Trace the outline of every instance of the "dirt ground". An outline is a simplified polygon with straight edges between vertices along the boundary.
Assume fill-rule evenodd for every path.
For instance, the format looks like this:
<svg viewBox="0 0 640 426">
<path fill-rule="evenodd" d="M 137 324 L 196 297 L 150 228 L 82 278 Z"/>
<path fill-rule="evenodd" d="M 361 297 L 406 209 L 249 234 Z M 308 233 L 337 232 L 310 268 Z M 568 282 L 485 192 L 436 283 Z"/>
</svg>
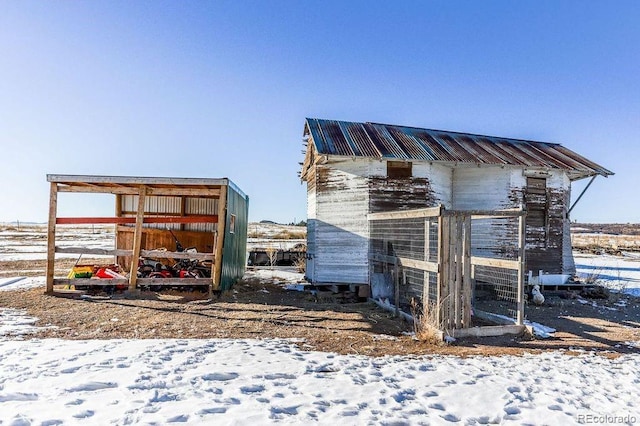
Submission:
<svg viewBox="0 0 640 426">
<path fill-rule="evenodd" d="M 608 300 L 595 300 L 596 306 L 573 299 L 565 299 L 548 294 L 545 307 L 526 306 L 527 319 L 558 329 L 553 338 L 539 339 L 528 335 L 459 339 L 452 344 L 436 344 L 417 341 L 406 332 L 412 332 L 412 326 L 370 302 L 345 304 L 317 302 L 307 293 L 288 291 L 277 285 L 250 280 L 238 283 L 232 291 L 211 302 L 199 293 L 182 293 L 171 291 L 164 293 L 143 292 L 135 299 L 122 294 L 79 299 L 65 298 L 45 295 L 42 288 L 0 292 L 0 307 L 24 309 L 28 314 L 39 318 L 37 325 L 47 328 L 37 334 L 25 338 L 50 337 L 70 339 L 161 338 L 293 338 L 304 349 L 374 356 L 420 354 L 482 355 L 519 354 L 555 349 L 577 352 L 582 350 L 595 351 L 609 356 L 640 351 L 629 342 L 640 342 L 640 301 L 632 297 L 613 296 Z"/>
</svg>

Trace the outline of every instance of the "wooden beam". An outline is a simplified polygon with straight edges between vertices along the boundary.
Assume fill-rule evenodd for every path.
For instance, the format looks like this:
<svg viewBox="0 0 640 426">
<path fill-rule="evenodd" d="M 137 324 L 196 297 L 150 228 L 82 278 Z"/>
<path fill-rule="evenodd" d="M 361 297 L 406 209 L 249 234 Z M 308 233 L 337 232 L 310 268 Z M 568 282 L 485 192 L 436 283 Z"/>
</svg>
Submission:
<svg viewBox="0 0 640 426">
<path fill-rule="evenodd" d="M 182 196 L 205 197 L 212 197 L 217 198 L 220 194 L 220 189 L 216 188 L 183 188 L 177 187 L 173 188 L 165 187 L 159 187 L 155 188 L 148 188 L 148 196 Z M 108 186 L 97 186 L 65 185 L 59 187 L 59 192 L 80 193 L 103 193 L 121 195 L 137 195 L 138 191 L 136 187 Z"/>
<path fill-rule="evenodd" d="M 207 260 L 214 260 L 214 253 L 204 253 L 196 252 L 198 253 L 184 252 L 175 252 L 160 250 L 141 250 L 140 253 L 142 257 L 156 258 L 179 259 L 197 259 L 202 261 Z"/>
<path fill-rule="evenodd" d="M 146 193 L 146 186 L 140 186 L 137 212 L 135 229 L 134 234 L 133 251 L 130 269 L 129 282 L 129 291 L 135 291 L 137 278 L 137 269 L 140 256 L 142 237 L 143 231 L 142 233 L 143 226 L 144 212 Z"/>
<path fill-rule="evenodd" d="M 134 253 L 132 250 L 116 249 L 101 249 L 97 248 L 77 247 L 63 247 L 55 246 L 55 253 L 93 255 L 125 256 L 130 256 Z"/>
<path fill-rule="evenodd" d="M 224 239 L 226 228 L 227 196 L 228 189 L 226 186 L 221 188 L 221 194 L 218 203 L 218 220 L 216 228 L 216 234 L 214 251 L 215 255 L 215 260 L 212 266 L 212 272 L 211 276 L 212 280 L 210 291 L 210 299 L 213 295 L 213 290 L 220 290 L 221 285 Z"/>
<path fill-rule="evenodd" d="M 525 273 L 524 269 L 525 261 L 525 249 L 526 227 L 526 216 L 520 216 L 518 226 L 519 226 L 518 247 L 518 266 L 517 305 L 517 316 L 516 321 L 518 325 L 524 324 L 524 277 Z"/>
<path fill-rule="evenodd" d="M 490 337 L 506 335 L 521 335 L 525 330 L 525 326 L 521 325 L 500 325 L 498 326 L 488 326 L 476 327 L 453 330 L 452 337 L 456 338 L 477 337 Z"/>
<path fill-rule="evenodd" d="M 472 283 L 471 256 L 470 252 L 471 244 L 471 216 L 465 216 L 464 223 L 463 255 L 463 315 L 464 328 L 469 328 L 471 324 L 472 296 Z"/>
<path fill-rule="evenodd" d="M 136 223 L 136 217 L 66 217 L 62 218 L 57 218 L 56 223 L 61 225 L 90 224 L 131 224 Z M 151 216 L 143 218 L 143 223 L 179 223 L 183 224 L 188 223 L 217 223 L 218 219 L 218 215 L 193 215 L 189 216 Z"/>
<path fill-rule="evenodd" d="M 471 264 L 474 265 L 494 267 L 500 268 L 513 269 L 518 269 L 519 261 L 515 260 L 498 259 L 481 257 L 475 256 L 471 256 Z"/>
<path fill-rule="evenodd" d="M 371 213 L 367 215 L 369 220 L 376 220 L 399 219 L 418 218 L 435 217 L 440 216 L 445 209 L 441 204 L 440 206 L 436 207 L 393 212 L 389 212 Z"/>
<path fill-rule="evenodd" d="M 124 176 L 72 175 L 68 175 L 48 174 L 46 179 L 50 182 L 56 182 L 62 184 L 86 184 L 119 185 L 137 188 L 144 186 L 153 188 L 155 185 L 164 186 L 208 187 L 215 186 L 226 186 L 229 180 L 225 178 L 187 178 L 165 177 L 146 177 Z"/>
<path fill-rule="evenodd" d="M 456 216 L 454 215 L 456 228 L 455 229 L 456 236 L 454 245 L 455 249 L 455 273 L 454 296 L 454 312 L 455 328 L 457 329 L 462 328 L 463 320 L 463 251 L 463 224 L 464 218 L 461 214 Z"/>
<path fill-rule="evenodd" d="M 418 260 L 402 257 L 390 256 L 375 253 L 368 257 L 372 260 L 380 262 L 395 265 L 397 262 L 400 266 L 407 267 L 417 269 L 424 271 L 432 272 L 437 273 L 438 269 L 437 263 Z"/>
<path fill-rule="evenodd" d="M 81 286 L 104 286 L 127 285 L 129 281 L 125 278 L 116 279 L 80 278 L 66 278 L 64 279 L 55 279 L 54 282 L 55 285 L 63 285 L 68 286 L 72 285 Z"/>
<path fill-rule="evenodd" d="M 55 240 L 56 226 L 57 204 L 57 183 L 51 183 L 50 186 L 49 213 L 47 235 L 47 253 L 46 276 L 46 293 L 50 295 L 53 291 L 55 263 Z"/>
</svg>

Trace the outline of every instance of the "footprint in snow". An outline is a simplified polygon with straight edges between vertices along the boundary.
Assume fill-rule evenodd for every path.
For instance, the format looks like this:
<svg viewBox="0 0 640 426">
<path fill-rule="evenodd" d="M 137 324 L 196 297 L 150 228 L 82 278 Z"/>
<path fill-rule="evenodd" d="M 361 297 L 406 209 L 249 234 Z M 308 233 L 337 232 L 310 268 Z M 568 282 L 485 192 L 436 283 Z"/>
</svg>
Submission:
<svg viewBox="0 0 640 426">
<path fill-rule="evenodd" d="M 65 390 L 68 392 L 94 391 L 103 389 L 114 388 L 118 387 L 117 383 L 111 382 L 87 382 L 87 383 L 74 387 Z"/>
<path fill-rule="evenodd" d="M 428 407 L 435 410 L 445 411 L 445 406 L 440 403 L 432 403 L 434 404 L 430 404 Z"/>
<path fill-rule="evenodd" d="M 213 407 L 211 408 L 204 408 L 197 412 L 198 415 L 219 414 L 223 414 L 227 412 L 227 408 L 223 407 Z"/>
<path fill-rule="evenodd" d="M 459 422 L 460 420 L 461 419 L 453 414 L 450 413 L 442 416 L 441 416 L 443 419 L 449 422 Z"/>
<path fill-rule="evenodd" d="M 85 401 L 82 399 L 77 399 L 70 401 L 64 404 L 67 406 L 75 406 L 83 404 Z"/>
<path fill-rule="evenodd" d="M 94 411 L 90 410 L 86 410 L 84 411 L 83 411 L 73 415 L 74 418 L 80 419 L 92 417 L 95 413 Z"/>
<path fill-rule="evenodd" d="M 21 393 L 17 392 L 19 393 L 0 394 L 0 402 L 17 401 L 34 401 L 38 400 L 38 395 L 33 393 Z"/>
<path fill-rule="evenodd" d="M 189 415 L 180 415 L 167 419 L 168 424 L 169 423 L 184 423 L 188 422 L 189 418 Z"/>
<path fill-rule="evenodd" d="M 206 374 L 202 376 L 202 379 L 206 381 L 227 381 L 236 379 L 239 375 L 240 374 L 231 372 L 229 373 L 216 373 Z"/>
<path fill-rule="evenodd" d="M 261 392 L 265 390 L 265 387 L 262 385 L 251 385 L 249 386 L 244 386 L 240 387 L 240 391 L 244 394 L 248 394 L 257 393 Z"/>
</svg>

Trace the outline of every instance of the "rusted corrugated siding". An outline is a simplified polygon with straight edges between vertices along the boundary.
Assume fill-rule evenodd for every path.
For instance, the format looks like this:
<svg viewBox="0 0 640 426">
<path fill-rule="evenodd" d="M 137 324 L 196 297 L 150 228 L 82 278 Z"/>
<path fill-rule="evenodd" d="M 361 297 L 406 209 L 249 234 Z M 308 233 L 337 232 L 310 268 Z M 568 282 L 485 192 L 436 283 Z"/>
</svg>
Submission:
<svg viewBox="0 0 640 426">
<path fill-rule="evenodd" d="M 307 127 L 319 154 L 354 157 L 391 158 L 407 160 L 425 160 L 442 162 L 524 166 L 567 171 L 572 180 L 594 175 L 608 176 L 614 173 L 601 166 L 558 144 L 542 142 L 494 137 L 445 131 L 382 124 L 350 122 L 307 118 Z"/>
</svg>

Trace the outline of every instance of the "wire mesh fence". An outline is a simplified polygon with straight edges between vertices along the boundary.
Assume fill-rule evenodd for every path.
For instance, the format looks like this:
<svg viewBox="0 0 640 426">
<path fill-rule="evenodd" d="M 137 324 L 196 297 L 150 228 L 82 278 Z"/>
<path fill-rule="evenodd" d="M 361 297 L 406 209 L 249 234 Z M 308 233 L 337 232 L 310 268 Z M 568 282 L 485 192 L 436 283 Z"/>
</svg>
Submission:
<svg viewBox="0 0 640 426">
<path fill-rule="evenodd" d="M 467 328 L 476 325 L 488 325 L 487 321 L 503 320 L 520 323 L 522 319 L 522 267 L 523 263 L 522 212 L 484 212 L 480 214 L 476 212 L 447 211 L 441 208 L 370 215 L 370 248 L 372 297 L 391 300 L 399 310 L 410 312 L 419 306 L 422 312 L 437 310 L 437 327 L 442 329 Z"/>
</svg>

